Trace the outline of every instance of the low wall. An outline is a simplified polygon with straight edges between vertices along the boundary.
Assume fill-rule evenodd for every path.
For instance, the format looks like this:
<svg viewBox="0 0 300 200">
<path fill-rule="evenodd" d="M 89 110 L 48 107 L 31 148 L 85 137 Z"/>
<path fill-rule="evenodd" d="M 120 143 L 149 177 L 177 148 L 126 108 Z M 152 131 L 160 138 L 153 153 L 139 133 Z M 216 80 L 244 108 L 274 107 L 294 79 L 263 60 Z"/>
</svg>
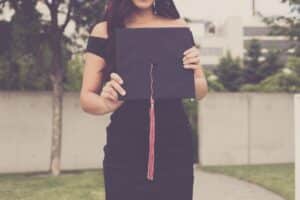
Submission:
<svg viewBox="0 0 300 200">
<path fill-rule="evenodd" d="M 223 165 L 246 164 L 271 163 L 277 163 L 294 162 L 294 125 L 295 121 L 294 116 L 295 106 L 293 94 L 281 93 L 214 93 L 212 92 L 199 102 L 199 113 L 198 117 L 199 137 L 199 160 L 202 165 Z"/>
<path fill-rule="evenodd" d="M 0 172 L 20 172 L 43 171 L 49 170 L 50 162 L 50 154 L 52 113 L 51 92 L 0 92 Z M 68 169 L 102 168 L 103 151 L 102 148 L 106 142 L 105 129 L 109 122 L 109 115 L 99 116 L 87 114 L 81 110 L 79 102 L 79 93 L 66 92 L 64 98 L 63 105 L 64 109 L 63 114 L 62 156 L 61 169 Z"/>
<path fill-rule="evenodd" d="M 202 165 L 237 164 L 275 163 L 284 162 L 294 162 L 294 134 L 296 127 L 296 118 L 299 117 L 299 97 L 295 99 L 293 94 L 278 93 L 272 94 L 248 93 L 210 93 L 199 102 L 198 110 L 199 144 L 199 160 Z M 51 92 L 0 92 L 0 173 L 13 172 L 25 172 L 48 171 L 50 163 L 51 128 L 52 123 L 51 98 Z M 105 129 L 109 122 L 110 114 L 102 116 L 93 115 L 83 112 L 79 105 L 79 92 L 66 92 L 64 97 L 63 108 L 62 165 L 62 170 L 77 169 L 102 168 L 103 150 L 106 140 Z M 298 114 L 296 115 L 295 109 L 298 109 Z M 298 106 L 294 107 L 297 101 Z"/>
</svg>

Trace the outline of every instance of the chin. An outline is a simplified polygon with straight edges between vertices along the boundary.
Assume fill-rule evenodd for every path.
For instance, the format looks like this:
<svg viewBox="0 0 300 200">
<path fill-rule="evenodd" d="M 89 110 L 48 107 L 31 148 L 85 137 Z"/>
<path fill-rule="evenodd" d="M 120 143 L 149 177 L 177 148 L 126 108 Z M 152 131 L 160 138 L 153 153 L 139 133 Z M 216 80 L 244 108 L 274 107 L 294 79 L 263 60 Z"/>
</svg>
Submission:
<svg viewBox="0 0 300 200">
<path fill-rule="evenodd" d="M 154 0 L 132 0 L 135 6 L 138 8 L 144 10 L 142 9 L 147 9 L 151 8 Z"/>
</svg>

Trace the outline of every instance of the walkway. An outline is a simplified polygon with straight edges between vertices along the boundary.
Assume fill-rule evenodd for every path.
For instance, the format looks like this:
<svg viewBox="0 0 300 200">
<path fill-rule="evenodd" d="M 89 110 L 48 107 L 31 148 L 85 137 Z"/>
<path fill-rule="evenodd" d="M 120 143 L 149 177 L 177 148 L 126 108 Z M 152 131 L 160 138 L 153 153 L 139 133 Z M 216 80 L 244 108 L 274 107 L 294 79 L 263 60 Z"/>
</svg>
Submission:
<svg viewBox="0 0 300 200">
<path fill-rule="evenodd" d="M 197 169 L 194 174 L 195 175 L 194 188 L 194 196 L 193 200 L 284 200 L 283 198 L 263 188 L 253 184 L 220 174 L 216 174 L 207 172 Z"/>
</svg>

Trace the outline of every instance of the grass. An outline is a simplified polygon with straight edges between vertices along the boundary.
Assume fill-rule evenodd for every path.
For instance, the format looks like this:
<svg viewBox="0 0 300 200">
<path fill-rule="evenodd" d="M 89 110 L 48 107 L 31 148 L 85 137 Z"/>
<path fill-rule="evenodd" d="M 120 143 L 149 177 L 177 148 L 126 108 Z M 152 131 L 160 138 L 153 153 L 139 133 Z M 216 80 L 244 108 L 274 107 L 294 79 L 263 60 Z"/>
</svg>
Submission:
<svg viewBox="0 0 300 200">
<path fill-rule="evenodd" d="M 200 167 L 204 170 L 210 172 L 220 173 L 238 178 L 261 186 L 280 195 L 284 198 L 288 200 L 295 200 L 295 174 L 294 170 L 295 168 L 294 163 L 289 163 L 287 164 L 275 164 L 253 165 L 227 166 L 210 166 Z"/>
<path fill-rule="evenodd" d="M 96 171 L 89 171 L 70 173 L 63 173 L 59 176 L 55 177 L 49 174 L 45 175 L 34 175 L 14 174 L 0 175 L 0 200 L 68 200 L 104 200 L 105 195 L 104 190 L 104 184 L 102 171 L 101 169 Z"/>
<path fill-rule="evenodd" d="M 60 176 L 55 177 L 48 174 L 4 174 L 0 175 L 0 200 L 80 200 L 104 200 L 105 194 L 104 188 L 103 171 L 100 169 L 92 171 L 63 172 Z M 201 167 L 203 170 L 216 173 L 220 173 L 231 176 L 257 184 L 270 190 L 282 196 L 288 200 L 295 200 L 294 192 L 295 188 L 294 177 L 294 164 L 275 164 L 273 165 L 261 165 L 227 166 L 211 166 Z"/>
</svg>

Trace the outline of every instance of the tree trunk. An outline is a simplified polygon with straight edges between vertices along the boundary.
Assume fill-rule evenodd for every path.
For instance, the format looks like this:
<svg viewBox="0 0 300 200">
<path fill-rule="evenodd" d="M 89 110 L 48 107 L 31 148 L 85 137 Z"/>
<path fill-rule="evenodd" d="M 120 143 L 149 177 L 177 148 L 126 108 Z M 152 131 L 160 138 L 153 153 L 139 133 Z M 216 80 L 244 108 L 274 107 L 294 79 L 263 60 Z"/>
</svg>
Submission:
<svg viewBox="0 0 300 200">
<path fill-rule="evenodd" d="M 63 86 L 62 81 L 60 77 L 52 76 L 51 77 L 53 87 L 52 100 L 52 137 L 50 166 L 52 174 L 56 176 L 60 174 L 61 149 L 62 127 L 62 115 L 63 93 Z"/>
<path fill-rule="evenodd" d="M 62 136 L 62 120 L 63 98 L 63 82 L 64 68 L 62 60 L 62 55 L 61 38 L 58 32 L 53 31 L 52 33 L 54 33 L 51 38 L 50 43 L 53 56 L 52 61 L 52 65 L 53 69 L 50 75 L 50 80 L 51 78 L 53 88 L 52 99 L 52 135 L 51 154 L 50 167 L 52 174 L 56 176 L 60 174 L 61 152 L 61 148 L 62 144 L 61 140 Z"/>
</svg>

